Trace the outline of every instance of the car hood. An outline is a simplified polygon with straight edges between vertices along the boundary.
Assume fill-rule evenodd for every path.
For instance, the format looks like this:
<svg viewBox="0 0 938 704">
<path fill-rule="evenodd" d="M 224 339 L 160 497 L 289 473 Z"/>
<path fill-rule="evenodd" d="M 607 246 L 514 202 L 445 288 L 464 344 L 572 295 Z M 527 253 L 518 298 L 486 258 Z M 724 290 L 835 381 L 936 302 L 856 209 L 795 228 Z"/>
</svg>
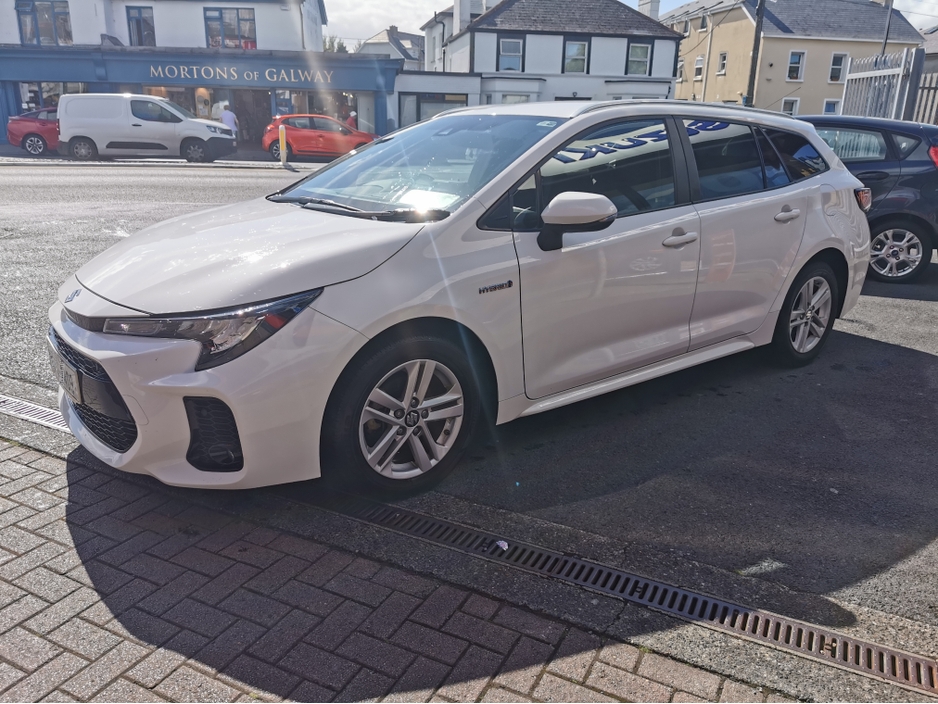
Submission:
<svg viewBox="0 0 938 704">
<path fill-rule="evenodd" d="M 389 259 L 421 229 L 423 224 L 382 222 L 306 209 L 293 205 L 259 199 L 173 218 L 145 229 L 100 254 L 76 272 L 79 282 L 95 294 L 115 303 L 147 313 L 164 314 L 219 309 L 268 300 L 360 277 Z"/>
</svg>

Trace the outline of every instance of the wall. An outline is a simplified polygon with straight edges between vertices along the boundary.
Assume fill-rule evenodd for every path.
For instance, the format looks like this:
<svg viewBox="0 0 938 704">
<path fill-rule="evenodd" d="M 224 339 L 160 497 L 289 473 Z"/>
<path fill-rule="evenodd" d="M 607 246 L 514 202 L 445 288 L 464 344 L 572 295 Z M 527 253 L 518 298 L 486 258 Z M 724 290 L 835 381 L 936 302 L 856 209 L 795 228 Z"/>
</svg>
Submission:
<svg viewBox="0 0 938 704">
<path fill-rule="evenodd" d="M 749 68 L 754 31 L 754 23 L 742 8 L 735 8 L 729 12 L 717 13 L 710 16 L 710 29 L 701 33 L 699 29 L 699 17 L 692 18 L 690 32 L 680 44 L 680 55 L 684 60 L 684 79 L 676 83 L 676 98 L 685 100 L 734 101 L 742 102 L 742 96 L 747 90 Z M 704 56 L 704 76 L 696 82 L 693 77 L 695 60 L 698 55 Z M 716 76 L 719 52 L 727 52 L 727 70 L 725 76 Z M 709 69 L 707 65 L 708 49 L 710 58 Z M 682 27 L 678 26 L 676 31 L 682 31 Z"/>
<path fill-rule="evenodd" d="M 0 44 L 20 44 L 21 42 L 19 31 L 17 14 L 15 10 L 15 3 L 11 2 L 2 2 L 0 5 Z"/>
<path fill-rule="evenodd" d="M 626 63 L 628 39 L 619 37 L 593 37 L 591 44 L 590 73 L 604 75 L 623 75 Z"/>
<path fill-rule="evenodd" d="M 473 33 L 474 41 L 474 71 L 482 73 L 489 72 L 495 72 L 497 69 L 497 37 L 496 33 L 480 32 Z"/>
<path fill-rule="evenodd" d="M 661 40 L 659 39 L 654 41 L 652 61 L 651 75 L 656 77 L 669 76 L 673 76 L 676 50 L 676 42 L 671 40 Z"/>
<path fill-rule="evenodd" d="M 470 33 L 466 33 L 446 46 L 446 53 L 445 58 L 446 70 L 452 72 L 468 72 L 470 69 Z"/>
<path fill-rule="evenodd" d="M 529 74 L 559 74 L 562 70 L 563 53 L 564 48 L 562 35 L 545 35 L 527 34 L 525 39 L 524 73 Z"/>
<path fill-rule="evenodd" d="M 439 22 L 430 23 L 424 31 L 426 52 L 425 55 L 425 70 L 430 71 L 444 71 L 443 58 L 443 45 L 444 37 L 449 37 L 452 33 L 452 18 L 445 16 L 439 16 Z M 431 38 L 436 39 L 433 42 L 435 55 L 430 55 Z"/>
</svg>

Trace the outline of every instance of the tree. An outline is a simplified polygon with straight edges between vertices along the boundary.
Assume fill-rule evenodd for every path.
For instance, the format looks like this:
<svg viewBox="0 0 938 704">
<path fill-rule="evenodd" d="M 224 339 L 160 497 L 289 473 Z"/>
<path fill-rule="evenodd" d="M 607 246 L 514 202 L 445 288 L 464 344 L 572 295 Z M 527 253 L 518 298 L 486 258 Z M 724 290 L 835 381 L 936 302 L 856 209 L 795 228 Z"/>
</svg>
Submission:
<svg viewBox="0 0 938 704">
<path fill-rule="evenodd" d="M 341 53 L 349 53 L 348 49 L 343 40 L 335 35 L 330 35 L 325 38 L 323 48 L 324 52 Z"/>
</svg>

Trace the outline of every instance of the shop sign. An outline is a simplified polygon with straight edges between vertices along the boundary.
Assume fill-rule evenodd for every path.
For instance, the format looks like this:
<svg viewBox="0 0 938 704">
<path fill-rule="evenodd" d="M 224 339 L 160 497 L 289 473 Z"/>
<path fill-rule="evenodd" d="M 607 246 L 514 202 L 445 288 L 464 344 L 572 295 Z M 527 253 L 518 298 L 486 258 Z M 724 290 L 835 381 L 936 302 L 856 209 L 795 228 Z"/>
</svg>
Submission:
<svg viewBox="0 0 938 704">
<path fill-rule="evenodd" d="M 207 66 L 174 64 L 156 65 L 150 64 L 149 78 L 185 79 L 211 81 L 226 80 L 244 82 L 295 84 L 331 84 L 334 71 L 296 68 L 285 69 L 272 67 L 262 70 L 256 70 L 235 66 Z"/>
</svg>

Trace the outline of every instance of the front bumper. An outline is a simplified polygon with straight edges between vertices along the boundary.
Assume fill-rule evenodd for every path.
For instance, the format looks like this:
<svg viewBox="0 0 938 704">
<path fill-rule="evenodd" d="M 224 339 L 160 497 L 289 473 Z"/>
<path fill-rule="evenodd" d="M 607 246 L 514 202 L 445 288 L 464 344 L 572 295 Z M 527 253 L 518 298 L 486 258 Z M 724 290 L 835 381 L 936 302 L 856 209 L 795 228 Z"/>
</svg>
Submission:
<svg viewBox="0 0 938 704">
<path fill-rule="evenodd" d="M 219 158 L 237 152 L 237 143 L 235 139 L 220 137 L 212 137 L 207 140 L 208 149 L 211 155 L 215 158 Z"/>
<path fill-rule="evenodd" d="M 281 331 L 235 360 L 209 370 L 193 371 L 199 350 L 198 342 L 144 338 L 99 333 L 83 329 L 67 318 L 60 302 L 49 309 L 52 327 L 63 343 L 103 367 L 133 419 L 137 432 L 130 449 L 119 451 L 105 443 L 106 436 L 82 420 L 79 410 L 62 389 L 59 395 L 60 410 L 78 441 L 103 462 L 127 472 L 149 474 L 167 484 L 188 487 L 241 489 L 311 479 L 320 476 L 319 446 L 323 412 L 334 383 L 352 355 L 367 341 L 362 335 L 311 308 L 303 311 Z M 184 398 L 218 398 L 232 411 L 243 454 L 243 467 L 236 471 L 206 471 L 195 468 L 187 458 L 192 438 Z"/>
</svg>

